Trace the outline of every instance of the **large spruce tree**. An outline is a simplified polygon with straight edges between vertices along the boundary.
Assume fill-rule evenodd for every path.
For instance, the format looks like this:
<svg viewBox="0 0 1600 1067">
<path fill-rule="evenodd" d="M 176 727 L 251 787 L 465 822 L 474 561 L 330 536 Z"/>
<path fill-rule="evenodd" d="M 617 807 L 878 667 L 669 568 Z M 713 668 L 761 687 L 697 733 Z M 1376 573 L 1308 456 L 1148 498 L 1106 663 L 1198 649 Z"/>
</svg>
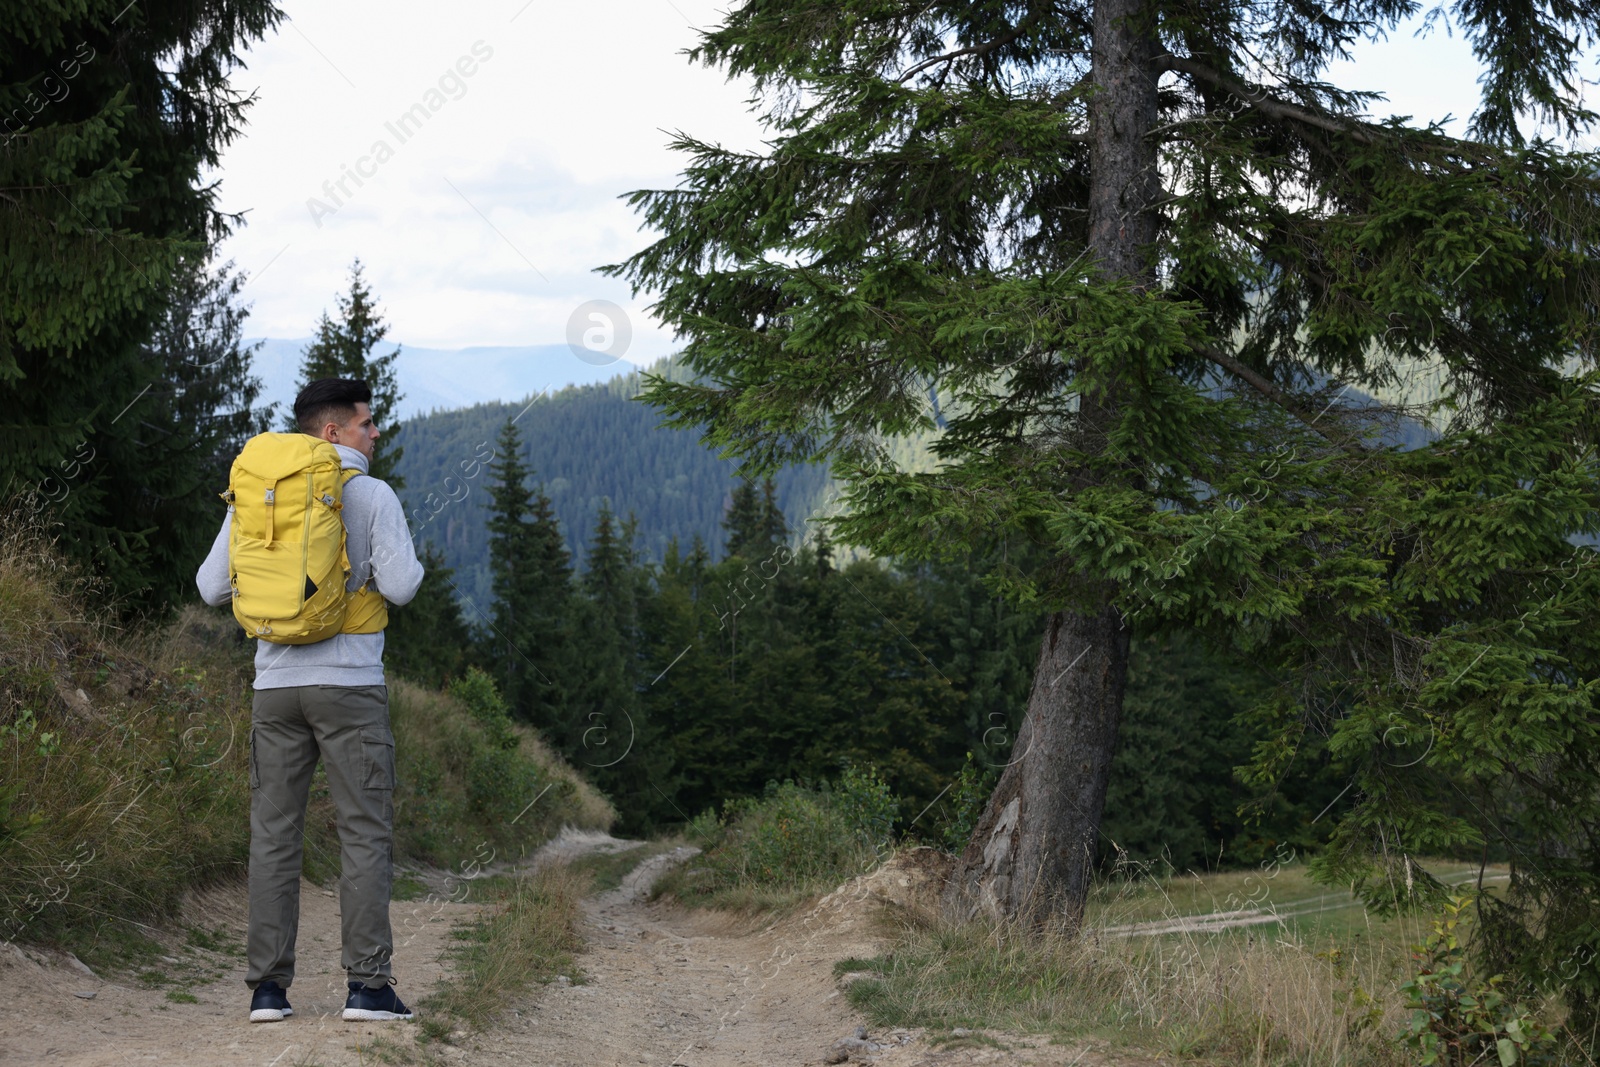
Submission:
<svg viewBox="0 0 1600 1067">
<path fill-rule="evenodd" d="M 771 478 L 765 478 L 758 492 L 756 481 L 742 478 L 732 491 L 729 507 L 721 523 L 727 534 L 724 550 L 727 557 L 739 556 L 748 560 L 765 557 L 774 547 L 784 542 L 787 532 L 785 520 L 776 503 L 775 486 Z"/>
<path fill-rule="evenodd" d="M 127 607 L 155 607 L 172 602 L 192 577 L 193 530 L 211 526 L 212 516 L 173 502 L 190 499 L 214 464 L 218 415 L 237 411 L 232 395 L 202 407 L 212 384 L 237 378 L 246 356 L 237 352 L 205 365 L 187 362 L 173 325 L 200 307 L 194 334 L 208 330 L 204 309 L 236 301 L 237 281 L 214 283 L 204 266 L 215 243 L 238 221 L 217 210 L 218 185 L 204 176 L 243 127 L 248 98 L 228 81 L 246 48 L 273 28 L 282 14 L 272 2 L 89 2 L 70 5 L 10 4 L 0 29 L 0 497 L 33 490 L 66 529 L 63 547 L 103 575 Z"/>
<path fill-rule="evenodd" d="M 1331 84 L 1332 65 L 1360 41 L 1396 30 L 1414 5 L 1397 3 L 1220 5 L 1181 0 L 1022 2 L 751 0 L 706 34 L 693 56 L 753 81 L 772 128 L 767 149 L 741 153 L 683 136 L 686 170 L 679 188 L 634 194 L 658 241 L 613 270 L 661 296 L 655 309 L 688 340 L 683 359 L 698 379 L 652 382 L 650 398 L 757 473 L 797 459 L 828 459 L 850 490 L 838 533 L 885 555 L 922 556 L 1024 544 L 996 586 L 1048 610 L 1029 703 L 1012 755 L 962 860 L 951 899 L 1036 921 L 1082 917 L 1135 629 L 1203 628 L 1279 671 L 1282 696 L 1257 717 L 1259 786 L 1316 730 L 1350 783 L 1321 871 L 1393 900 L 1427 893 L 1415 856 L 1494 838 L 1515 846 L 1513 943 L 1528 974 L 1542 974 L 1595 935 L 1600 776 L 1585 755 L 1596 737 L 1595 563 L 1568 539 L 1597 528 L 1591 382 L 1564 376 L 1588 365 L 1596 338 L 1597 159 L 1522 137 L 1519 120 L 1565 135 L 1588 129 L 1572 42 L 1600 32 L 1600 14 L 1572 5 L 1465 4 L 1436 15 L 1469 40 L 1481 65 L 1482 102 L 1464 139 L 1435 126 L 1372 118 L 1373 95 Z M 1387 449 L 1399 412 L 1345 391 L 1398 398 L 1419 370 L 1443 383 L 1430 417 L 1444 436 L 1411 454 Z M 937 471 L 915 473 L 893 463 L 889 439 L 939 427 Z M 1589 966 L 1572 1002 L 1600 995 L 1600 968 Z"/>
</svg>

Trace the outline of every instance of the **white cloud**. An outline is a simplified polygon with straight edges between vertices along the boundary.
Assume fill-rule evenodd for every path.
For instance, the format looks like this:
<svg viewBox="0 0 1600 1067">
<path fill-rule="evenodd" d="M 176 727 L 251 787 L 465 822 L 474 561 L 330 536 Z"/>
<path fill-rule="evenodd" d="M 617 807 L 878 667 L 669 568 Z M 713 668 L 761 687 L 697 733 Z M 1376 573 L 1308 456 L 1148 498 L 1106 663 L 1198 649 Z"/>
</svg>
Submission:
<svg viewBox="0 0 1600 1067">
<path fill-rule="evenodd" d="M 634 188 L 675 184 L 680 161 L 664 148 L 675 127 L 744 147 L 759 143 L 759 127 L 743 103 L 749 92 L 677 54 L 698 40 L 685 15 L 709 27 L 718 16 L 710 4 L 679 0 L 576 6 L 544 2 L 440 5 L 405 2 L 317 6 L 291 0 L 285 26 L 253 51 L 235 83 L 259 94 L 244 137 L 227 150 L 221 171 L 224 208 L 248 213 L 249 222 L 221 250 L 251 275 L 252 334 L 304 336 L 342 288 L 350 260 L 360 254 L 398 340 L 440 347 L 560 343 L 571 313 L 587 299 L 612 299 L 633 317 L 634 341 L 627 358 L 643 363 L 671 349 L 671 339 L 622 284 L 592 272 L 643 247 L 638 219 L 617 197 Z M 435 104 L 426 122 L 402 143 L 389 126 L 416 103 Z M 360 185 L 347 175 L 382 140 L 394 152 L 380 164 L 369 157 Z M 333 207 L 315 219 L 306 202 L 312 198 Z"/>
</svg>

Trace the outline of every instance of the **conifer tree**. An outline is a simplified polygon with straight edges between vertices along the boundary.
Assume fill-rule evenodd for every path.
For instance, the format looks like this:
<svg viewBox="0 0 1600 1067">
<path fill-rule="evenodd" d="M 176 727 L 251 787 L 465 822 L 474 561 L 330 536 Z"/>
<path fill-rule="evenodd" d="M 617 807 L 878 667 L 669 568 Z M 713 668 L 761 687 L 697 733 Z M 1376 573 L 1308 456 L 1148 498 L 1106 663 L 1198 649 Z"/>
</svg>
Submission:
<svg viewBox="0 0 1600 1067">
<path fill-rule="evenodd" d="M 763 479 L 758 493 L 756 481 L 742 478 L 732 492 L 730 505 L 722 524 L 728 535 L 725 547 L 725 556 L 739 556 L 749 559 L 765 557 L 776 546 L 784 542 L 788 527 L 776 502 L 776 491 L 771 477 Z"/>
<path fill-rule="evenodd" d="M 582 579 L 583 621 L 574 644 L 572 714 L 580 732 L 573 758 L 614 801 L 622 823 L 631 832 L 645 832 L 671 814 L 661 812 L 660 782 L 666 780 L 673 756 L 641 701 L 643 637 L 640 627 L 641 594 L 649 594 L 648 580 L 635 558 L 633 521 L 618 523 L 607 500 L 602 500 Z"/>
<path fill-rule="evenodd" d="M 248 47 L 275 27 L 282 14 L 270 0 L 128 8 L 115 0 L 10 11 L 0 50 L 0 339 L 0 494 L 38 485 L 89 448 L 106 457 L 94 439 L 124 432 L 119 414 L 167 371 L 140 348 L 180 287 L 237 220 L 217 208 L 218 186 L 203 173 L 217 166 L 222 147 L 242 132 L 250 98 L 231 87 L 228 78 Z M 116 517 L 89 507 L 69 518 L 77 526 L 108 531 L 112 540 L 127 535 Z M 117 483 L 137 482 L 138 461 L 112 476 Z M 109 471 L 115 459 L 103 457 L 96 466 Z"/>
<path fill-rule="evenodd" d="M 773 548 L 786 542 L 788 534 L 788 524 L 777 503 L 775 482 L 770 476 L 762 481 L 761 516 L 761 523 L 758 528 L 760 545 L 769 552 Z"/>
<path fill-rule="evenodd" d="M 152 6 L 93 1 L 69 5 L 11 5 L 0 40 L 0 501 L 27 492 L 67 529 L 61 548 L 109 582 L 107 590 L 124 610 L 162 609 L 191 591 L 194 536 L 215 519 L 206 500 L 220 415 L 236 412 L 231 397 L 209 407 L 201 404 L 202 386 L 185 399 L 178 394 L 197 377 L 226 377 L 237 364 L 174 371 L 163 341 L 153 341 L 207 283 L 206 263 L 214 246 L 238 220 L 218 209 L 218 184 L 206 174 L 218 165 L 221 148 L 242 132 L 249 99 L 228 81 L 246 49 L 274 27 L 282 14 L 270 0 Z M 233 307 L 238 291 L 221 282 Z"/>
<path fill-rule="evenodd" d="M 623 722 L 635 722 L 638 717 L 635 683 L 639 668 L 637 620 L 638 613 L 635 563 L 631 541 L 623 534 L 607 500 L 602 500 L 580 585 L 588 608 L 577 646 L 584 664 L 577 672 L 581 687 L 574 695 L 574 713 L 581 724 L 602 720 L 608 725 L 599 733 L 589 734 L 587 724 L 583 730 L 595 744 L 603 736 L 607 750 L 587 752 L 586 763 L 608 763 L 620 754 L 611 734 L 613 727 L 620 732 Z"/>
<path fill-rule="evenodd" d="M 528 482 L 534 474 L 523 459 L 521 438 L 513 422 L 508 418 L 497 441 L 491 489 L 489 529 L 493 607 L 480 655 L 496 678 L 512 714 L 544 730 L 564 753 L 574 751 L 582 730 L 573 719 L 569 705 L 574 675 L 570 646 L 575 626 L 570 558 L 548 497 Z"/>
<path fill-rule="evenodd" d="M 715 569 L 703 540 L 695 536 L 689 551 L 680 555 L 676 541 L 671 542 L 656 575 L 655 594 L 641 605 L 642 646 L 650 669 L 641 700 L 654 731 L 671 745 L 671 773 L 655 780 L 663 796 L 649 812 L 654 819 L 683 821 L 739 793 L 729 770 L 751 754 L 738 730 L 742 719 L 729 684 L 726 662 L 718 652 L 719 624 L 711 590 Z"/>
<path fill-rule="evenodd" d="M 684 559 L 686 570 L 692 582 L 697 586 L 703 579 L 704 572 L 710 564 L 710 555 L 703 539 L 698 533 L 692 537 L 690 550 Z"/>
<path fill-rule="evenodd" d="M 467 662 L 472 647 L 472 636 L 462 613 L 453 578 L 455 572 L 446 563 L 442 552 L 431 540 L 424 543 L 420 557 L 424 570 L 423 582 L 413 598 L 406 606 L 389 606 L 389 621 L 385 633 L 385 663 L 400 673 L 424 685 L 442 687 L 460 674 Z"/>
<path fill-rule="evenodd" d="M 575 624 L 571 612 L 575 592 L 571 557 L 550 499 L 541 484 L 535 488 L 530 513 L 531 571 L 537 596 L 532 602 L 531 620 L 534 627 L 531 638 L 542 662 L 550 663 L 549 671 L 556 691 L 550 698 L 553 706 L 563 698 L 560 692 L 570 671 L 568 660 Z"/>
<path fill-rule="evenodd" d="M 351 263 L 348 293 L 337 297 L 338 319 L 332 319 L 324 310 L 317 324 L 314 339 L 303 354 L 297 389 L 316 379 L 332 377 L 365 379 L 372 391 L 371 411 L 383 435 L 377 440 L 370 473 L 399 489 L 405 485 L 397 470 L 404 450 L 397 440 L 402 428 L 395 415 L 402 396 L 397 382 L 395 366 L 400 349 L 381 356 L 373 354 L 389 330 L 377 307 L 376 300 L 364 277 L 364 268 L 358 257 Z"/>
<path fill-rule="evenodd" d="M 246 309 L 238 300 L 244 279 L 227 264 L 214 270 L 196 259 L 183 259 L 166 287 L 162 312 L 138 350 L 145 365 L 158 371 L 116 417 L 86 436 L 72 455 L 37 483 L 34 503 L 71 532 L 62 542 L 67 551 L 107 580 L 123 611 L 162 610 L 191 596 L 194 564 L 207 550 L 224 512 L 217 496 L 226 486 L 229 466 L 246 439 L 269 426 L 274 409 L 253 410 L 263 384 L 249 372 L 253 351 L 241 344 Z"/>
<path fill-rule="evenodd" d="M 123 442 L 107 435 L 107 458 L 122 453 L 106 470 L 138 468 L 140 489 L 111 514 L 149 524 L 138 552 L 119 552 L 108 543 L 96 562 L 118 587 L 136 592 L 130 602 L 143 608 L 175 603 L 190 596 L 193 563 L 205 554 L 225 510 L 217 497 L 226 486 L 232 461 L 248 438 L 269 428 L 276 406 L 254 407 L 264 385 L 250 370 L 254 349 L 241 343 L 247 308 L 239 299 L 245 280 L 229 263 L 214 268 L 189 258 L 172 281 L 163 314 L 142 350 L 148 360 L 163 367 L 163 379 L 125 413 L 130 436 Z"/>
<path fill-rule="evenodd" d="M 745 556 L 758 546 L 762 524 L 761 503 L 753 479 L 741 479 L 732 491 L 730 504 L 723 520 L 723 527 L 727 532 L 727 539 L 724 546 L 724 556 Z"/>
<path fill-rule="evenodd" d="M 608 499 L 602 499 L 597 517 L 594 535 L 588 553 L 581 586 L 599 609 L 599 618 L 612 631 L 631 643 L 636 622 L 635 587 L 633 581 L 634 555 L 631 540 L 616 519 Z"/>
<path fill-rule="evenodd" d="M 834 554 L 833 543 L 827 532 L 826 527 L 819 527 L 813 540 L 814 557 L 816 564 L 816 574 L 819 579 L 824 579 L 834 571 Z"/>
<path fill-rule="evenodd" d="M 501 692 L 513 714 L 525 720 L 532 720 L 539 680 L 537 667 L 520 648 L 536 596 L 533 536 L 528 520 L 534 497 L 527 481 L 531 473 L 522 461 L 520 437 L 510 420 L 506 421 L 496 444 L 495 461 L 489 468 L 494 479 L 490 487 L 488 531 L 493 603 L 489 633 L 485 635 L 485 657 L 492 666 Z"/>
<path fill-rule="evenodd" d="M 1572 542 L 1596 529 L 1592 364 L 1599 338 L 1600 159 L 1521 136 L 1520 115 L 1569 135 L 1589 129 L 1573 42 L 1600 31 L 1594 10 L 1488 2 L 1438 12 L 1473 44 L 1484 96 L 1467 134 L 1368 115 L 1373 95 L 1331 83 L 1337 61 L 1362 38 L 1391 33 L 1412 8 L 1374 1 L 1310 11 L 1298 5 L 1084 0 L 1061 4 L 755 0 L 735 6 L 691 54 L 753 81 L 775 130 L 766 152 L 737 152 L 683 136 L 687 172 L 676 188 L 634 194 L 658 241 L 618 267 L 687 339 L 684 376 L 652 379 L 649 397 L 757 475 L 796 459 L 828 459 L 849 489 L 836 533 L 881 555 L 918 558 L 1032 544 L 1038 562 L 1006 565 L 995 586 L 1049 610 L 1017 747 L 962 858 L 951 902 L 1032 921 L 1083 916 L 1135 630 L 1191 626 L 1279 668 L 1283 691 L 1258 718 L 1258 787 L 1268 789 L 1312 721 L 1352 782 L 1319 871 L 1329 879 L 1412 902 L 1435 891 L 1414 856 L 1512 833 L 1523 842 L 1503 944 L 1518 945 L 1524 977 L 1548 976 L 1599 921 L 1600 859 L 1586 841 L 1600 818 L 1600 787 L 1569 741 L 1593 736 L 1600 653 L 1591 644 L 1596 567 Z M 1351 400 L 1348 389 L 1404 400 L 1408 375 L 1425 366 L 1443 375 L 1435 443 L 1403 455 L 1384 447 L 1400 410 Z M 936 472 L 899 467 L 881 444 L 885 437 L 938 429 Z M 1569 1001 L 1587 1026 L 1600 999 L 1600 964 L 1589 964 Z M 1398 737 L 1437 741 L 1398 758 Z M 1443 798 L 1472 796 L 1477 816 Z"/>
</svg>

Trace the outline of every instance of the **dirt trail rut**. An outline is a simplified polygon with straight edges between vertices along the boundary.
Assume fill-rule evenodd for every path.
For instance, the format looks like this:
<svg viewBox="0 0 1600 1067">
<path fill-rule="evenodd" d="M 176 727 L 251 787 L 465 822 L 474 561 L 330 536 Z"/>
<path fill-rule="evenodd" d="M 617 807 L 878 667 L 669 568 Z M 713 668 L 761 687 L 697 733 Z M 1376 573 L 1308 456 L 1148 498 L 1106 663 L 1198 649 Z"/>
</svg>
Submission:
<svg viewBox="0 0 1600 1067">
<path fill-rule="evenodd" d="M 497 1024 L 448 1044 L 427 1046 L 433 1062 L 487 1065 L 557 1064 L 680 1067 L 823 1064 L 836 1056 L 836 1042 L 853 1036 L 864 1021 L 850 1009 L 831 971 L 836 960 L 879 952 L 873 914 L 900 884 L 912 884 L 893 869 L 855 880 L 793 916 L 763 926 L 647 902 L 648 887 L 663 869 L 694 854 L 682 849 L 645 860 L 620 887 L 584 902 L 584 983 L 543 985 L 509 1006 Z M 241 959 L 168 936 L 170 954 L 159 965 L 161 978 L 102 980 L 77 971 L 69 960 L 0 946 L 0 1063 L 93 1067 L 153 1063 L 182 1067 L 219 1064 L 339 1067 L 380 1063 L 384 1040 L 415 1055 L 411 1024 L 350 1024 L 338 1019 L 345 991 L 338 961 L 337 901 L 309 883 L 303 893 L 298 975 L 290 994 L 296 1015 L 280 1024 L 249 1024 Z M 851 1062 L 897 1067 L 979 1064 L 1101 1064 L 1109 1062 L 1086 1050 L 1047 1045 L 1042 1039 L 1005 1038 L 1006 1048 L 934 1050 L 920 1031 L 884 1030 L 853 1044 Z M 443 977 L 450 928 L 476 914 L 477 906 L 430 901 L 393 906 L 399 990 L 415 1002 Z M 197 897 L 184 914 L 189 926 L 220 930 L 242 944 L 245 920 L 242 886 Z M 565 835 L 549 845 L 536 862 L 628 847 L 604 834 Z"/>
</svg>

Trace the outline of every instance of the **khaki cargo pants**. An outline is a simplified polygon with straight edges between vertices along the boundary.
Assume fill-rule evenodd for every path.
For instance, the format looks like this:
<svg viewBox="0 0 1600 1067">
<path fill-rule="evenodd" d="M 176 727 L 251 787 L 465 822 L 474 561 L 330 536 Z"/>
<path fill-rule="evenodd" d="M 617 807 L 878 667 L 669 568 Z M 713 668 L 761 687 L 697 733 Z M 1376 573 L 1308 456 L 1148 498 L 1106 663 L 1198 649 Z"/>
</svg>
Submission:
<svg viewBox="0 0 1600 1067">
<path fill-rule="evenodd" d="M 392 877 L 394 750 L 385 686 L 347 687 L 313 685 L 254 691 L 250 754 L 251 824 L 247 985 L 252 989 L 270 979 L 287 989 L 293 981 L 306 810 L 313 772 L 320 757 L 324 765 L 341 844 L 340 899 L 343 966 L 350 978 L 372 987 L 387 985 L 391 973 L 392 937 L 389 914 Z"/>
</svg>

